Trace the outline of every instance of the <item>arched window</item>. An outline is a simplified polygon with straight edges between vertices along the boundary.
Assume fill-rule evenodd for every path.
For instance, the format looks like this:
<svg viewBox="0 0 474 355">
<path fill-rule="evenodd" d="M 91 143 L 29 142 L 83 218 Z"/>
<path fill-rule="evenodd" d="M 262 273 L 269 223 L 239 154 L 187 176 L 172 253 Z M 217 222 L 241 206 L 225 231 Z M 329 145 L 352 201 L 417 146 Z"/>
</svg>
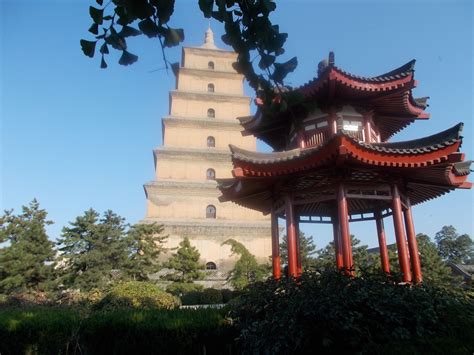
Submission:
<svg viewBox="0 0 474 355">
<path fill-rule="evenodd" d="M 206 174 L 207 180 L 215 180 L 215 170 L 210 168 L 209 170 L 208 168 Z"/>
<path fill-rule="evenodd" d="M 208 63 L 208 69 L 210 70 L 214 70 L 214 62 L 210 61 Z"/>
<path fill-rule="evenodd" d="M 206 91 L 213 93 L 215 91 L 215 87 L 214 84 L 210 83 L 208 85 L 208 90 Z"/>
<path fill-rule="evenodd" d="M 213 262 L 207 262 L 206 265 L 206 270 L 216 270 L 217 268 L 216 264 Z"/>
<path fill-rule="evenodd" d="M 210 107 L 207 111 L 207 117 L 211 118 L 215 118 L 215 110 L 211 108 Z"/>
<path fill-rule="evenodd" d="M 208 205 L 206 208 L 206 218 L 211 218 L 215 219 L 216 217 L 216 210 L 215 206 L 212 205 Z"/>
<path fill-rule="evenodd" d="M 209 136 L 208 138 L 207 136 L 207 147 L 215 147 L 215 138 L 213 136 Z"/>
</svg>

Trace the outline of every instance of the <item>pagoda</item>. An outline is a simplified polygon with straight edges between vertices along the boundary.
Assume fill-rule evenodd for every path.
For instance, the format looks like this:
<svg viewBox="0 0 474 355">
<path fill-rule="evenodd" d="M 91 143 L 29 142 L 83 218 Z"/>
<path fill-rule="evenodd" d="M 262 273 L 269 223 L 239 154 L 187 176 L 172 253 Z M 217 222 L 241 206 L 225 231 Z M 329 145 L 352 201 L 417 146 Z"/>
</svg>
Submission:
<svg viewBox="0 0 474 355">
<path fill-rule="evenodd" d="M 259 153 L 232 146 L 233 178 L 219 180 L 222 201 L 232 201 L 240 205 L 271 215 L 272 227 L 272 260 L 274 278 L 280 278 L 279 234 L 278 218 L 285 218 L 288 240 L 288 274 L 295 278 L 302 272 L 299 249 L 299 223 L 327 223 L 333 226 L 336 266 L 352 276 L 354 269 L 349 227 L 349 222 L 375 220 L 378 238 L 382 271 L 390 273 L 389 262 L 383 220 L 391 215 L 394 226 L 399 264 L 405 282 L 423 282 L 412 212 L 412 207 L 456 189 L 469 189 L 472 185 L 467 179 L 471 164 L 460 151 L 462 123 L 436 134 L 411 141 L 389 142 L 390 138 L 417 120 L 425 120 L 430 117 L 425 111 L 428 98 L 414 98 L 411 91 L 418 84 L 414 78 L 414 60 L 390 72 L 374 77 L 363 77 L 348 73 L 335 65 L 334 55 L 331 51 L 328 59 L 319 63 L 317 77 L 300 87 L 284 94 L 299 98 L 298 102 L 286 110 L 272 111 L 264 98 L 256 99 L 257 113 L 253 116 L 239 118 L 243 126 L 243 135 L 255 135 L 273 148 L 273 153 Z M 274 104 L 282 97 L 277 95 Z"/>
<path fill-rule="evenodd" d="M 245 245 L 260 262 L 266 262 L 271 253 L 271 231 L 270 218 L 259 212 L 227 202 L 219 202 L 216 178 L 231 177 L 232 162 L 228 144 L 237 144 L 250 150 L 256 149 L 256 137 L 241 135 L 241 126 L 236 117 L 250 115 L 250 98 L 244 95 L 243 76 L 235 71 L 232 65 L 236 60 L 237 53 L 218 48 L 214 42 L 212 29 L 206 31 L 204 44 L 198 47 L 183 47 L 181 64 L 176 73 L 176 89 L 169 92 L 169 115 L 162 118 L 163 146 L 154 149 L 156 175 L 154 180 L 144 185 L 147 201 L 147 209 L 144 223 L 155 222 L 164 226 L 164 231 L 168 236 L 165 247 L 171 250 L 179 245 L 183 238 L 188 237 L 192 245 L 198 249 L 202 262 L 208 270 L 216 270 L 214 274 L 223 275 L 232 268 L 237 258 L 231 254 L 230 246 L 221 244 L 228 239 L 233 239 Z"/>
</svg>

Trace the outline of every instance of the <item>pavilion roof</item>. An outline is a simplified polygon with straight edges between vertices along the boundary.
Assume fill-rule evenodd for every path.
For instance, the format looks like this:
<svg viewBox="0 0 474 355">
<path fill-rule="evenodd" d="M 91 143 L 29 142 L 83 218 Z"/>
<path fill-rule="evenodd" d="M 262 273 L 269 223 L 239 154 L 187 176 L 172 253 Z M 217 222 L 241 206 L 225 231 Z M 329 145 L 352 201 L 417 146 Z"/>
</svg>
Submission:
<svg viewBox="0 0 474 355">
<path fill-rule="evenodd" d="M 426 119 L 430 116 L 423 111 L 427 106 L 428 97 L 416 98 L 412 97 L 412 89 L 418 84 L 414 79 L 414 59 L 398 68 L 374 77 L 365 77 L 352 74 L 336 66 L 334 62 L 334 56 L 331 52 L 329 61 L 320 63 L 318 76 L 293 91 L 303 94 L 304 100 L 315 103 L 322 108 L 332 105 L 338 106 L 351 105 L 373 112 L 373 118 L 375 125 L 379 128 L 382 141 L 385 141 L 417 119 Z M 244 128 L 243 134 L 252 134 L 260 138 L 276 150 L 284 150 L 291 125 L 291 116 L 288 112 L 276 113 L 268 113 L 259 108 L 255 116 L 239 118 Z M 293 106 L 293 115 L 307 115 L 311 113 Z"/>
<path fill-rule="evenodd" d="M 222 193 L 220 201 L 233 201 L 243 206 L 268 213 L 271 206 L 272 196 L 285 186 L 294 193 L 307 195 L 326 188 L 341 176 L 341 171 L 353 171 L 344 177 L 346 182 L 376 185 L 386 183 L 393 179 L 402 179 L 406 182 L 410 199 L 414 205 L 439 196 L 457 188 L 471 188 L 471 183 L 467 182 L 471 161 L 464 161 L 464 154 L 458 152 L 462 142 L 461 132 L 463 125 L 460 123 L 442 132 L 426 137 L 409 141 L 390 143 L 369 143 L 360 142 L 341 132 L 321 146 L 271 153 L 256 153 L 231 146 L 234 179 L 218 179 L 219 187 Z M 356 210 L 370 210 L 368 203 L 359 200 L 351 202 Z M 325 212 L 323 202 L 313 205 L 313 211 Z"/>
</svg>

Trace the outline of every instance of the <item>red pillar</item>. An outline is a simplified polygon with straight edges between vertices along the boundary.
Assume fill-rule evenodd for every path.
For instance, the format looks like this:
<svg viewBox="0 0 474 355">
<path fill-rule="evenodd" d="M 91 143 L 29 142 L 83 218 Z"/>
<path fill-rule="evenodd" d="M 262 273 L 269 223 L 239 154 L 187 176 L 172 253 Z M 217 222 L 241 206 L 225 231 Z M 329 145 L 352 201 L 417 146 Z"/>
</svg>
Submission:
<svg viewBox="0 0 474 355">
<path fill-rule="evenodd" d="M 390 268 L 388 250 L 387 248 L 385 232 L 383 219 L 379 210 L 374 213 L 376 223 L 378 238 L 380 253 L 382 270 L 386 273 L 390 273 Z"/>
<path fill-rule="evenodd" d="M 273 277 L 276 279 L 280 279 L 281 275 L 281 265 L 279 245 L 279 237 L 278 218 L 277 214 L 273 211 L 271 213 L 271 220 L 272 242 L 272 255 Z"/>
<path fill-rule="evenodd" d="M 337 269 L 339 270 L 343 269 L 344 266 L 343 261 L 343 257 L 341 239 L 340 227 L 338 221 L 337 215 L 336 213 L 333 217 L 333 228 L 334 242 L 336 261 Z"/>
<path fill-rule="evenodd" d="M 294 209 L 291 198 L 286 195 L 285 202 L 286 223 L 287 231 L 288 258 L 288 273 L 289 277 L 297 277 L 297 257 L 296 230 Z"/>
<path fill-rule="evenodd" d="M 422 283 L 422 275 L 421 266 L 416 237 L 410 203 L 407 199 L 407 209 L 404 210 L 405 223 L 409 250 L 410 254 L 410 258 L 412 266 L 413 275 L 416 283 Z"/>
<path fill-rule="evenodd" d="M 394 226 L 396 238 L 398 253 L 398 257 L 401 271 L 403 275 L 403 282 L 411 282 L 412 279 L 410 269 L 408 257 L 405 232 L 403 227 L 402 212 L 400 197 L 397 185 L 392 185 L 391 189 L 392 197 L 392 207 Z"/>
<path fill-rule="evenodd" d="M 302 275 L 302 261 L 301 254 L 300 239 L 299 220 L 299 216 L 297 212 L 295 212 L 295 225 L 296 243 L 297 263 L 297 271 L 298 275 Z"/>
<path fill-rule="evenodd" d="M 337 189 L 338 209 L 338 213 L 339 227 L 341 235 L 341 240 L 343 259 L 344 268 L 349 276 L 354 274 L 353 269 L 352 251 L 350 234 L 349 229 L 349 225 L 348 218 L 349 218 L 347 202 L 343 183 L 339 183 Z"/>
</svg>

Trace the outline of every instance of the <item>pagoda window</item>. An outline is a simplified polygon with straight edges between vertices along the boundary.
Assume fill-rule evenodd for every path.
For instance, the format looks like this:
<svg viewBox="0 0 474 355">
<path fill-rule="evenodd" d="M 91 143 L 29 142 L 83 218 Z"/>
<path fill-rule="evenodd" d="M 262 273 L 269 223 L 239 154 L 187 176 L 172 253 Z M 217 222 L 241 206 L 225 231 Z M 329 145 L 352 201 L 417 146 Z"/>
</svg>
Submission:
<svg viewBox="0 0 474 355">
<path fill-rule="evenodd" d="M 209 136 L 208 138 L 207 136 L 207 147 L 211 147 L 211 148 L 215 147 L 215 138 L 213 136 Z"/>
<path fill-rule="evenodd" d="M 207 111 L 207 117 L 210 118 L 215 118 L 215 110 L 211 108 L 210 107 Z"/>
<path fill-rule="evenodd" d="M 210 83 L 209 83 L 207 87 L 207 91 L 213 93 L 215 91 L 215 87 L 214 84 Z"/>
<path fill-rule="evenodd" d="M 206 176 L 207 180 L 215 180 L 215 170 L 211 168 L 209 169 L 207 169 Z"/>
<path fill-rule="evenodd" d="M 316 125 L 317 128 L 320 128 L 328 126 L 328 121 L 320 121 L 322 122 L 318 122 Z"/>
<path fill-rule="evenodd" d="M 215 270 L 217 269 L 217 265 L 213 262 L 207 262 L 206 265 L 206 270 Z"/>
<path fill-rule="evenodd" d="M 344 120 L 343 123 L 343 129 L 347 131 L 358 131 L 362 129 L 362 123 L 359 121 L 354 121 Z"/>
<path fill-rule="evenodd" d="M 214 62 L 210 61 L 208 63 L 208 68 L 209 70 L 213 70 L 215 69 Z"/>
<path fill-rule="evenodd" d="M 206 218 L 210 218 L 215 219 L 216 217 L 216 210 L 215 206 L 211 205 L 208 205 L 206 208 Z"/>
</svg>

